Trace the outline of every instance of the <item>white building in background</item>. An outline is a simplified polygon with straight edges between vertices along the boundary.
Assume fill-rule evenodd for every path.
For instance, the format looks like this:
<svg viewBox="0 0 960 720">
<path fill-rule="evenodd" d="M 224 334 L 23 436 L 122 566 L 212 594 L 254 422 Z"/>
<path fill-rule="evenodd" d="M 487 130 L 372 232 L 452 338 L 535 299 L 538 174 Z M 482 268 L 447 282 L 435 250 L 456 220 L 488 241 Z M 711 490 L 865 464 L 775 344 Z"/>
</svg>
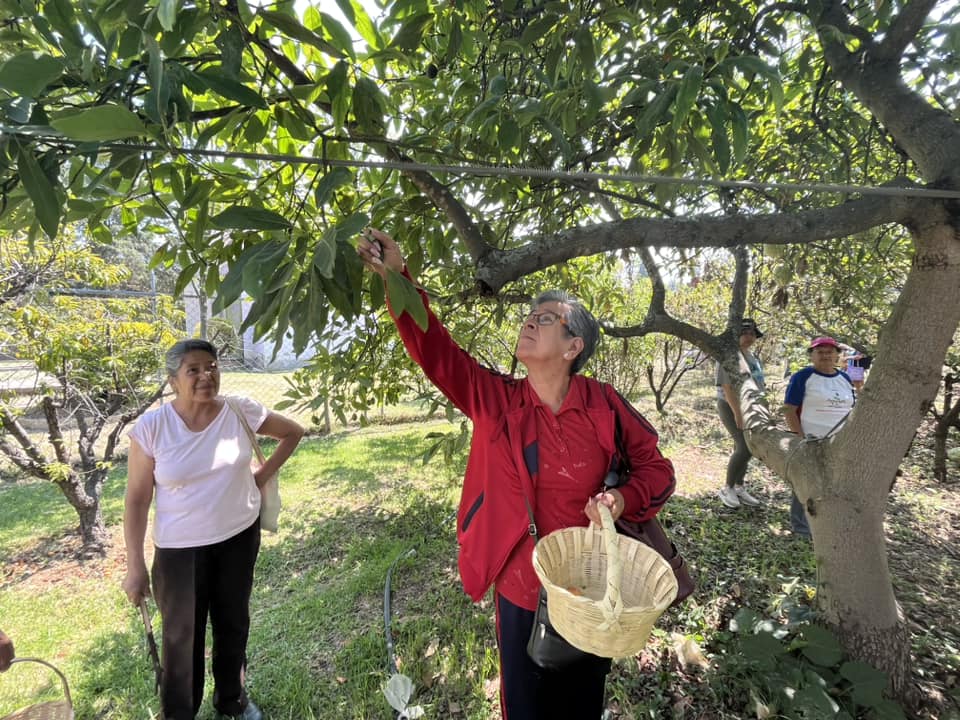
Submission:
<svg viewBox="0 0 960 720">
<path fill-rule="evenodd" d="M 274 344 L 272 338 L 254 339 L 254 331 L 250 327 L 240 335 L 239 329 L 252 304 L 251 300 L 245 297 L 218 314 L 214 314 L 212 307 L 214 301 L 210 298 L 206 298 L 207 338 L 217 346 L 221 346 L 229 339 L 223 336 L 224 324 L 232 330 L 231 336 L 238 336 L 238 347 L 229 354 L 229 358 L 241 362 L 245 367 L 261 370 L 289 370 L 303 367 L 313 356 L 312 350 L 308 350 L 305 354 L 298 356 L 293 352 L 292 333 L 287 334 L 274 360 Z M 196 294 L 185 293 L 183 297 L 185 316 L 185 328 L 187 336 L 200 338 L 202 319 L 200 299 Z"/>
</svg>

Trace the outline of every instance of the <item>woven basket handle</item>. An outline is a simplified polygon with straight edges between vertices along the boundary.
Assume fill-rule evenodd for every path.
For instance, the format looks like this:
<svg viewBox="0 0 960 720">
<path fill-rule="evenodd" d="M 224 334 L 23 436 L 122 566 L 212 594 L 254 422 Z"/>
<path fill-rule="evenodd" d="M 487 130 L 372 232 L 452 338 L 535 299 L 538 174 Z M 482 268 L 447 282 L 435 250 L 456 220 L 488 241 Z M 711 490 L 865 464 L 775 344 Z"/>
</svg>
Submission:
<svg viewBox="0 0 960 720">
<path fill-rule="evenodd" d="M 619 619 L 623 609 L 621 593 L 622 575 L 622 560 L 620 556 L 616 526 L 609 508 L 601 502 L 597 504 L 599 511 L 606 549 L 607 561 L 606 592 L 601 602 L 601 607 L 605 620 L 598 629 L 602 631 L 619 628 Z"/>
<path fill-rule="evenodd" d="M 52 664 L 39 658 L 33 657 L 24 657 L 20 656 L 11 660 L 11 665 L 17 663 L 35 663 L 45 666 L 57 675 L 61 683 L 61 687 L 67 706 L 72 710 L 72 700 L 67 679 L 63 673 L 56 667 Z"/>
</svg>

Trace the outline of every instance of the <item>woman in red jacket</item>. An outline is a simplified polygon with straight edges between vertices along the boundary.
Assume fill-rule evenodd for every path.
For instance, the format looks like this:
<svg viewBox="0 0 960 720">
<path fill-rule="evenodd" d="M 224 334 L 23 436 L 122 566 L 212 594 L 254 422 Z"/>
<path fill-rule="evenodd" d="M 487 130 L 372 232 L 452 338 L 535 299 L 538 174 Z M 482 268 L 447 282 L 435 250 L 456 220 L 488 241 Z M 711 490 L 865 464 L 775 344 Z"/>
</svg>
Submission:
<svg viewBox="0 0 960 720">
<path fill-rule="evenodd" d="M 658 452 L 656 432 L 644 418 L 610 386 L 577 374 L 595 349 L 600 326 L 586 308 L 568 294 L 554 290 L 536 299 L 520 330 L 515 356 L 527 369 L 526 377 L 516 378 L 485 368 L 455 343 L 430 310 L 425 292 L 420 291 L 428 316 L 428 328 L 422 331 L 408 314 L 391 312 L 407 351 L 436 387 L 474 423 L 471 445 L 458 514 L 459 569 L 465 591 L 476 601 L 494 586 L 501 683 L 501 706 L 504 720 L 571 719 L 596 720 L 602 715 L 605 680 L 611 661 L 592 656 L 563 671 L 547 671 L 534 664 L 525 653 L 541 586 L 530 561 L 534 544 L 527 508 L 529 503 L 541 538 L 556 529 L 599 521 L 597 503 L 608 505 L 613 515 L 641 521 L 655 516 L 675 487 L 672 465 Z M 369 229 L 358 243 L 358 252 L 367 267 L 385 279 L 389 269 L 409 275 L 397 244 L 384 232 Z M 629 480 L 617 489 L 600 492 L 606 472 L 619 466 L 614 433 L 617 423 L 631 470 Z"/>
</svg>

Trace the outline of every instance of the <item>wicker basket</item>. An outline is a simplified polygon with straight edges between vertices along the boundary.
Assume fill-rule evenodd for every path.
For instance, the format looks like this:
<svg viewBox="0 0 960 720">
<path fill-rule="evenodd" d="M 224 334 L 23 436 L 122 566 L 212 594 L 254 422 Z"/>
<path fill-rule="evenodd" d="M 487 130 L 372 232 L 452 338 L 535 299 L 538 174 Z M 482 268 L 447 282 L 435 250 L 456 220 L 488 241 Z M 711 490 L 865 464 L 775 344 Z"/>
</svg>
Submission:
<svg viewBox="0 0 960 720">
<path fill-rule="evenodd" d="M 608 508 L 598 505 L 604 527 L 598 531 L 594 525 L 561 529 L 541 539 L 534 548 L 533 566 L 546 591 L 550 621 L 559 634 L 577 648 L 600 656 L 613 658 L 634 655 L 642 649 L 656 620 L 671 604 L 677 593 L 677 582 L 670 565 L 655 551 L 641 542 L 618 534 Z"/>
<path fill-rule="evenodd" d="M 21 663 L 30 662 L 43 665 L 50 669 L 59 677 L 64 697 L 64 700 L 45 702 L 26 707 L 2 718 L 0 720 L 74 720 L 74 715 L 69 688 L 66 678 L 61 671 L 51 664 L 43 660 L 27 657 L 17 657 L 11 663 Z"/>
</svg>

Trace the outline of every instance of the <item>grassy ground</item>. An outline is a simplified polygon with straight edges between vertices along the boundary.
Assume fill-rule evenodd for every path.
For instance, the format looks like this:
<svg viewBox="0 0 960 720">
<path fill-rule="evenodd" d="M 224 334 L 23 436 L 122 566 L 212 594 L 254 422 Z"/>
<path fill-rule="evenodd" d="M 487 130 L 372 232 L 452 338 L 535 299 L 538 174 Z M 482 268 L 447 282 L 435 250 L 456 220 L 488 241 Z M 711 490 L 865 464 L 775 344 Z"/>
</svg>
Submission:
<svg viewBox="0 0 960 720">
<path fill-rule="evenodd" d="M 392 719 L 380 686 L 388 678 L 383 613 L 384 579 L 393 564 L 392 628 L 400 670 L 414 681 L 415 701 L 427 709 L 427 717 L 475 720 L 499 718 L 492 609 L 489 600 L 472 605 L 458 587 L 453 516 L 462 468 L 420 464 L 416 459 L 431 443 L 425 434 L 450 428 L 444 422 L 372 427 L 306 441 L 283 472 L 285 510 L 279 536 L 265 536 L 252 603 L 249 684 L 251 693 L 271 720 L 326 718 Z M 619 718 L 732 718 L 757 717 L 749 679 L 730 674 L 728 623 L 746 605 L 762 614 L 775 616 L 789 601 L 805 604 L 815 589 L 815 567 L 811 546 L 787 533 L 788 488 L 762 468 L 751 467 L 749 482 L 765 505 L 748 511 L 724 509 L 715 497 L 729 449 L 706 386 L 689 387 L 662 426 L 665 453 L 675 461 L 681 486 L 663 517 L 699 579 L 696 597 L 664 616 L 642 655 L 616 663 L 609 684 L 609 708 Z M 41 656 L 58 664 L 71 681 L 79 719 L 137 720 L 156 717 L 158 710 L 141 624 L 119 589 L 124 569 L 119 521 L 122 502 L 122 476 L 118 470 L 108 485 L 103 508 L 114 539 L 106 559 L 76 560 L 75 517 L 51 486 L 27 482 L 0 485 L 0 627 L 14 638 L 19 655 Z M 960 637 L 953 621 L 960 585 L 957 551 L 960 505 L 951 487 L 935 486 L 923 478 L 922 442 L 893 493 L 889 523 L 892 571 L 914 634 L 915 675 L 929 701 L 922 718 L 956 718 Z M 57 695 L 42 674 L 18 666 L 0 678 L 0 718 L 18 706 Z M 213 718 L 208 696 L 199 718 Z"/>
</svg>

